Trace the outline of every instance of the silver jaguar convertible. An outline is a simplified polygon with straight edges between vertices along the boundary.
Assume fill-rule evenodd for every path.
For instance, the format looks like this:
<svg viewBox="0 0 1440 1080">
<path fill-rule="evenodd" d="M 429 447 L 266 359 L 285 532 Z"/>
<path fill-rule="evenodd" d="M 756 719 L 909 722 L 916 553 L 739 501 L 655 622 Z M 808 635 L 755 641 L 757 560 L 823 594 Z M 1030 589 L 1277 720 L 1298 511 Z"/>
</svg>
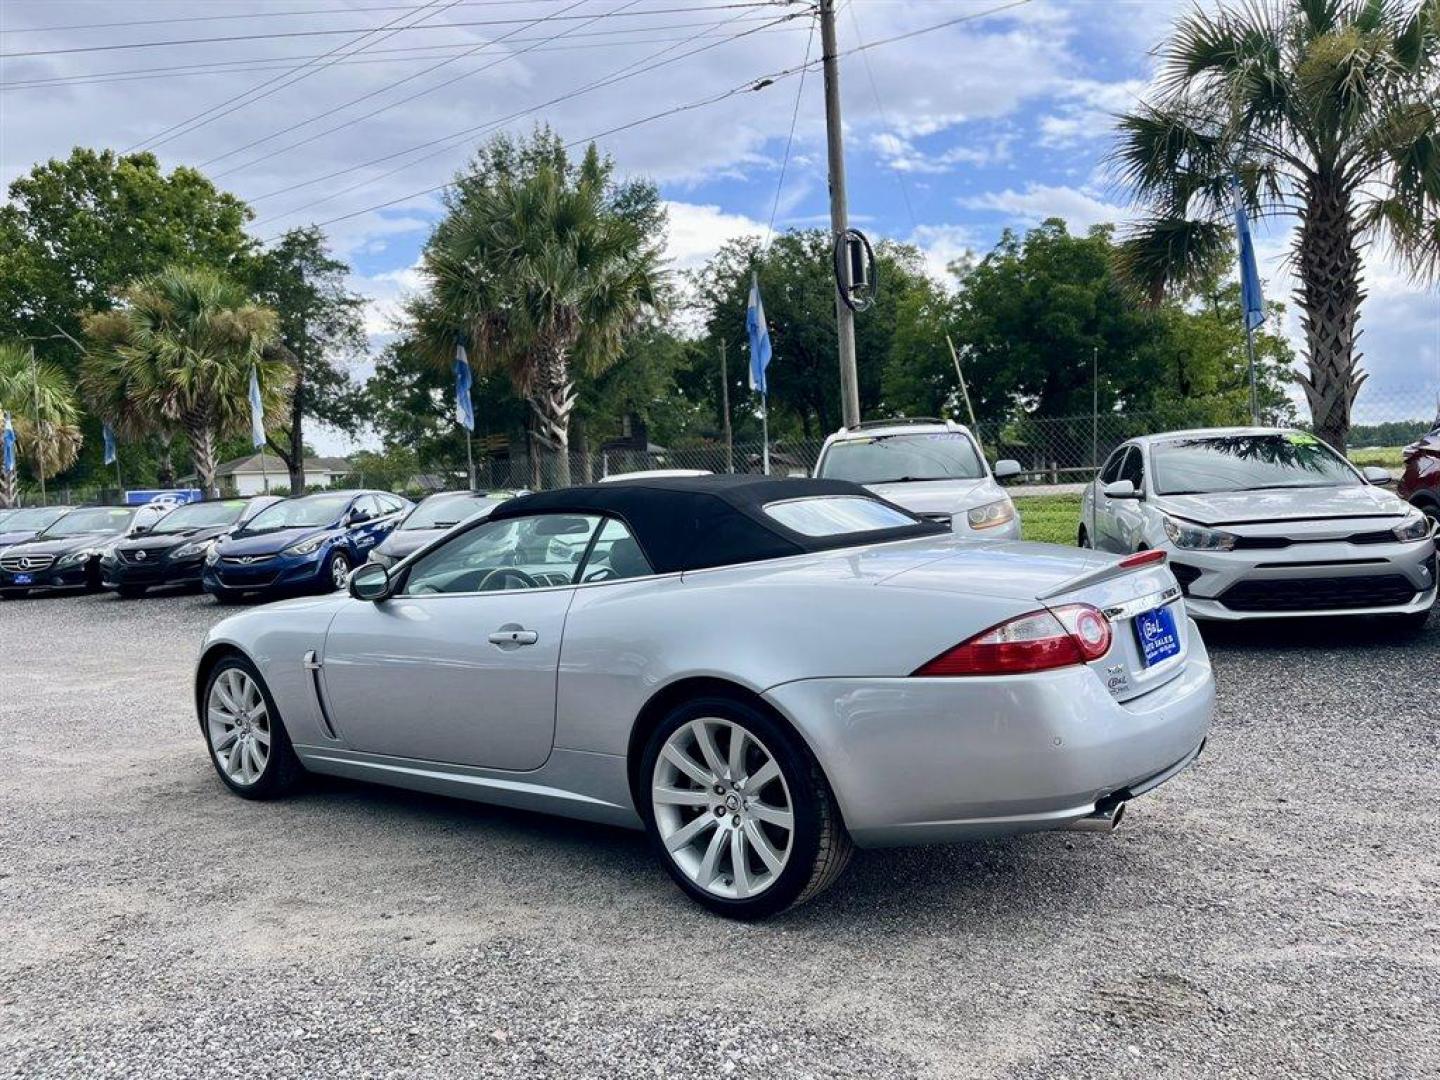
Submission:
<svg viewBox="0 0 1440 1080">
<path fill-rule="evenodd" d="M 1161 551 L 1121 556 L 1014 541 L 968 542 L 845 481 L 707 477 L 643 479 L 520 496 L 388 568 L 371 563 L 353 572 L 347 593 L 269 605 L 222 620 L 206 638 L 194 680 L 199 722 L 220 779 L 239 796 L 264 799 L 287 792 L 308 770 L 646 829 L 665 868 L 686 893 L 715 912 L 746 919 L 768 915 L 817 895 L 839 876 L 854 846 L 906 845 L 1064 828 L 1108 831 L 1129 802 L 1193 763 L 1207 738 L 1214 697 L 1210 662 Z"/>
</svg>

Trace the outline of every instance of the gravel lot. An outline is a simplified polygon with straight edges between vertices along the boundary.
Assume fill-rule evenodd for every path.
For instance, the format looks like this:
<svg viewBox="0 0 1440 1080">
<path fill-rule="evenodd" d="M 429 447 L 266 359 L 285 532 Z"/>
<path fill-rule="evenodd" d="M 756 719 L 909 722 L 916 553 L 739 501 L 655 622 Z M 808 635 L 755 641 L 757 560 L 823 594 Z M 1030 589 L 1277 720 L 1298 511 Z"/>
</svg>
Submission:
<svg viewBox="0 0 1440 1080">
<path fill-rule="evenodd" d="M 861 854 L 848 877 L 826 898 L 765 926 L 730 925 L 686 903 L 634 834 L 329 780 L 282 804 L 249 804 L 228 795 L 213 775 L 190 711 L 189 673 L 200 634 L 224 612 L 195 595 L 129 602 L 98 595 L 0 604 L 0 1076 L 845 1077 L 1440 1077 L 1440 664 L 1440 616 L 1421 639 L 1400 643 L 1354 628 L 1317 627 L 1289 645 L 1290 630 L 1210 637 L 1220 676 L 1220 712 L 1209 750 L 1196 769 L 1137 803 L 1117 835 L 1053 834 L 978 845 Z"/>
</svg>

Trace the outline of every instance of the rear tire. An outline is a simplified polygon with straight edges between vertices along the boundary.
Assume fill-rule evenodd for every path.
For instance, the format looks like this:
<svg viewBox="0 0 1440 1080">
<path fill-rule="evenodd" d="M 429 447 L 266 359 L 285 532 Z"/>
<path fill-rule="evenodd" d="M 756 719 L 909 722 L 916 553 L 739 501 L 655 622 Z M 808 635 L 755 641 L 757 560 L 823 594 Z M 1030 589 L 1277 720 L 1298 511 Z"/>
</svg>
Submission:
<svg viewBox="0 0 1440 1080">
<path fill-rule="evenodd" d="M 685 894 L 718 915 L 743 920 L 763 919 L 816 897 L 838 880 L 854 849 L 825 776 L 806 746 L 781 722 L 761 709 L 725 697 L 706 697 L 679 705 L 652 731 L 641 758 L 637 798 L 656 855 Z M 734 739 L 741 739 L 737 758 Z"/>
<path fill-rule="evenodd" d="M 1089 549 L 1093 546 L 1090 541 L 1088 532 L 1084 526 L 1081 526 L 1078 531 L 1077 546 L 1083 549 Z"/>
<path fill-rule="evenodd" d="M 277 707 L 257 668 L 245 657 L 233 653 L 219 660 L 206 681 L 200 723 L 212 764 L 223 783 L 234 793 L 246 799 L 266 800 L 285 796 L 298 786 L 305 772 L 295 753 Z"/>
</svg>

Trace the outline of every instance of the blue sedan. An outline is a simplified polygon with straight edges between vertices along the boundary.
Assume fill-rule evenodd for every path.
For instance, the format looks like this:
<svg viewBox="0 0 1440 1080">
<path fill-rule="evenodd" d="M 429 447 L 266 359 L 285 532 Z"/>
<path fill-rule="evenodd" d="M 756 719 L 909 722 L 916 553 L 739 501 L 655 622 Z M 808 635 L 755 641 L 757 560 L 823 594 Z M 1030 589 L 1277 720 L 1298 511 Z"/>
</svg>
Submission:
<svg viewBox="0 0 1440 1080">
<path fill-rule="evenodd" d="M 348 490 L 327 492 L 287 499 L 260 512 L 240 529 L 218 542 L 207 555 L 202 581 L 204 590 L 223 602 L 249 594 L 274 595 L 332 591 L 344 587 L 353 568 L 366 562 L 369 552 L 389 534 L 412 506 L 408 501 L 385 492 Z"/>
</svg>

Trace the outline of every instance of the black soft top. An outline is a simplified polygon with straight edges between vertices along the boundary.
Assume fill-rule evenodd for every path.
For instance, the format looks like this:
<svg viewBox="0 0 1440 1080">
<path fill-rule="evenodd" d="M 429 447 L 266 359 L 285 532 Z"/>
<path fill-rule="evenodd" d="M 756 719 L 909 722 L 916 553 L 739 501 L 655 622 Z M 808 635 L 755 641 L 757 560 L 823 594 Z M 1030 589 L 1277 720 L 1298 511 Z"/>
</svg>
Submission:
<svg viewBox="0 0 1440 1080">
<path fill-rule="evenodd" d="M 821 496 L 864 497 L 914 516 L 855 484 L 839 480 L 774 478 L 751 475 L 720 475 L 692 477 L 648 478 L 553 490 L 517 497 L 500 505 L 486 520 L 491 522 L 542 513 L 606 514 L 620 519 L 627 525 L 657 574 L 757 561 L 858 545 L 950 533 L 943 524 L 914 519 L 913 524 L 895 528 L 827 536 L 808 536 L 789 529 L 765 513 L 764 507 L 775 502 Z"/>
</svg>

